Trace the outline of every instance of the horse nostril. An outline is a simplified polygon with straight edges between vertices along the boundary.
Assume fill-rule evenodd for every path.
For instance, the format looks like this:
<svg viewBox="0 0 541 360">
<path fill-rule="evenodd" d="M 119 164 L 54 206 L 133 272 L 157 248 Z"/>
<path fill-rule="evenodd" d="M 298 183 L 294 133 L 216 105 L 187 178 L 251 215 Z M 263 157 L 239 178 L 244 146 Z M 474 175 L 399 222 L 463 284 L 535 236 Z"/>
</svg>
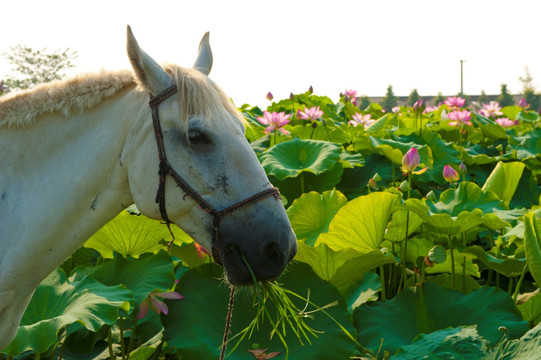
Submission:
<svg viewBox="0 0 541 360">
<path fill-rule="evenodd" d="M 277 244 L 273 242 L 266 245 L 263 252 L 263 257 L 265 261 L 269 264 L 282 264 L 284 260 L 285 256 L 285 255 L 280 246 Z"/>
</svg>

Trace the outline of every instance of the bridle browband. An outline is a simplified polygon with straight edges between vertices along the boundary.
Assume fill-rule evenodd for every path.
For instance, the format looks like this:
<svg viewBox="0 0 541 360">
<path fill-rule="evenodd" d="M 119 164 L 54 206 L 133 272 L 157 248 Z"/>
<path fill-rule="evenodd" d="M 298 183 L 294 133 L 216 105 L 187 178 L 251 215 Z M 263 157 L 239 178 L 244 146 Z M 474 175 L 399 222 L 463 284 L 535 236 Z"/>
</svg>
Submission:
<svg viewBox="0 0 541 360">
<path fill-rule="evenodd" d="M 209 203 L 193 188 L 172 168 L 167 159 L 163 139 L 159 117 L 159 105 L 164 101 L 177 92 L 177 87 L 174 85 L 159 93 L 156 97 L 150 94 L 150 100 L 149 104 L 151 108 L 154 131 L 158 150 L 159 160 L 159 186 L 156 197 L 156 201 L 159 205 L 160 214 L 168 228 L 173 238 L 170 244 L 174 241 L 174 236 L 170 227 L 172 223 L 167 214 L 165 200 L 165 184 L 166 176 L 171 176 L 175 183 L 205 211 L 213 218 L 212 256 L 215 262 L 221 265 L 219 253 L 223 253 L 226 249 L 220 235 L 220 223 L 223 216 L 231 213 L 256 201 L 272 195 L 277 199 L 281 199 L 278 189 L 274 187 L 264 190 L 228 207 L 221 210 L 217 210 Z"/>
</svg>

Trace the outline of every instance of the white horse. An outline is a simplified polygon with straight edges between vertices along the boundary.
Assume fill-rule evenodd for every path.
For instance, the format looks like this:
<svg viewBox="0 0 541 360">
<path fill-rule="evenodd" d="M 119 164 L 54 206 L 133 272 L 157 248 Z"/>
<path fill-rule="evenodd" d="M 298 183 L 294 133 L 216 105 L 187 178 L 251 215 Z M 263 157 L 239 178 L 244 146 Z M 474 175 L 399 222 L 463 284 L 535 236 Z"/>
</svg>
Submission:
<svg viewBox="0 0 541 360">
<path fill-rule="evenodd" d="M 296 240 L 283 207 L 267 178 L 265 173 L 245 138 L 242 118 L 223 91 L 207 77 L 212 65 L 212 54 L 206 33 L 201 42 L 197 59 L 192 69 L 171 65 L 160 66 L 141 49 L 128 26 L 128 55 L 134 71 L 110 72 L 80 76 L 70 80 L 48 84 L 0 98 L 0 350 L 8 345 L 16 332 L 23 313 L 37 285 L 101 227 L 133 202 L 144 215 L 154 219 L 169 220 L 181 228 L 207 249 L 212 249 L 216 261 L 223 264 L 226 277 L 231 284 L 249 284 L 251 276 L 241 257 L 245 257 L 259 280 L 276 279 L 296 253 Z M 148 98 L 158 96 L 151 110 Z M 153 117 L 157 117 L 158 129 L 153 129 Z M 188 187 L 180 187 L 179 177 Z M 158 188 L 163 195 L 156 198 Z"/>
</svg>

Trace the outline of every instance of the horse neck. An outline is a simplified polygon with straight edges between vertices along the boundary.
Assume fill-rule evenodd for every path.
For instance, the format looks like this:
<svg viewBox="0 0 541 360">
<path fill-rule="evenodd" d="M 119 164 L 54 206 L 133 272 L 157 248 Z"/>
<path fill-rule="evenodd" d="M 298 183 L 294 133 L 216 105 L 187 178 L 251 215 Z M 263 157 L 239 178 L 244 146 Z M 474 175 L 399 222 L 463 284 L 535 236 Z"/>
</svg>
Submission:
<svg viewBox="0 0 541 360">
<path fill-rule="evenodd" d="M 0 136 L 0 183 L 0 259 L 7 252 L 6 243 L 17 240 L 25 246 L 43 247 L 44 252 L 54 248 L 64 247 L 63 251 L 55 249 L 48 263 L 54 263 L 66 257 L 104 224 L 132 202 L 126 172 L 119 161 L 125 144 L 130 120 L 136 106 L 134 91 L 121 93 L 106 100 L 90 110 L 68 116 L 58 113 L 46 115 L 31 126 L 20 129 L 1 129 Z M 50 267 L 45 266 L 44 271 L 50 271 Z"/>
</svg>

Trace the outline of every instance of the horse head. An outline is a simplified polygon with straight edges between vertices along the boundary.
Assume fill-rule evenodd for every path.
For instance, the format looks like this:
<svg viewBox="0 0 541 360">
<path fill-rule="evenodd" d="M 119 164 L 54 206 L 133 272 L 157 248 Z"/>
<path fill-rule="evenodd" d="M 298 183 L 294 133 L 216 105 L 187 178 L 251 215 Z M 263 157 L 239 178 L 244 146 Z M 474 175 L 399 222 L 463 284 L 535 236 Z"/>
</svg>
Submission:
<svg viewBox="0 0 541 360">
<path fill-rule="evenodd" d="M 258 280 L 271 280 L 277 278 L 296 253 L 296 239 L 283 206 L 258 160 L 245 137 L 245 122 L 224 92 L 208 77 L 213 60 L 207 32 L 201 41 L 197 58 L 192 68 L 185 68 L 172 65 L 161 66 L 142 50 L 128 26 L 128 55 L 141 92 L 152 99 L 158 98 L 151 107 L 145 104 L 135 116 L 141 124 L 130 136 L 131 149 L 121 159 L 127 166 L 131 194 L 140 211 L 148 217 L 173 223 L 185 231 L 198 243 L 212 253 L 216 262 L 223 264 L 227 280 L 233 284 L 244 285 L 253 282 L 249 266 Z"/>
</svg>

